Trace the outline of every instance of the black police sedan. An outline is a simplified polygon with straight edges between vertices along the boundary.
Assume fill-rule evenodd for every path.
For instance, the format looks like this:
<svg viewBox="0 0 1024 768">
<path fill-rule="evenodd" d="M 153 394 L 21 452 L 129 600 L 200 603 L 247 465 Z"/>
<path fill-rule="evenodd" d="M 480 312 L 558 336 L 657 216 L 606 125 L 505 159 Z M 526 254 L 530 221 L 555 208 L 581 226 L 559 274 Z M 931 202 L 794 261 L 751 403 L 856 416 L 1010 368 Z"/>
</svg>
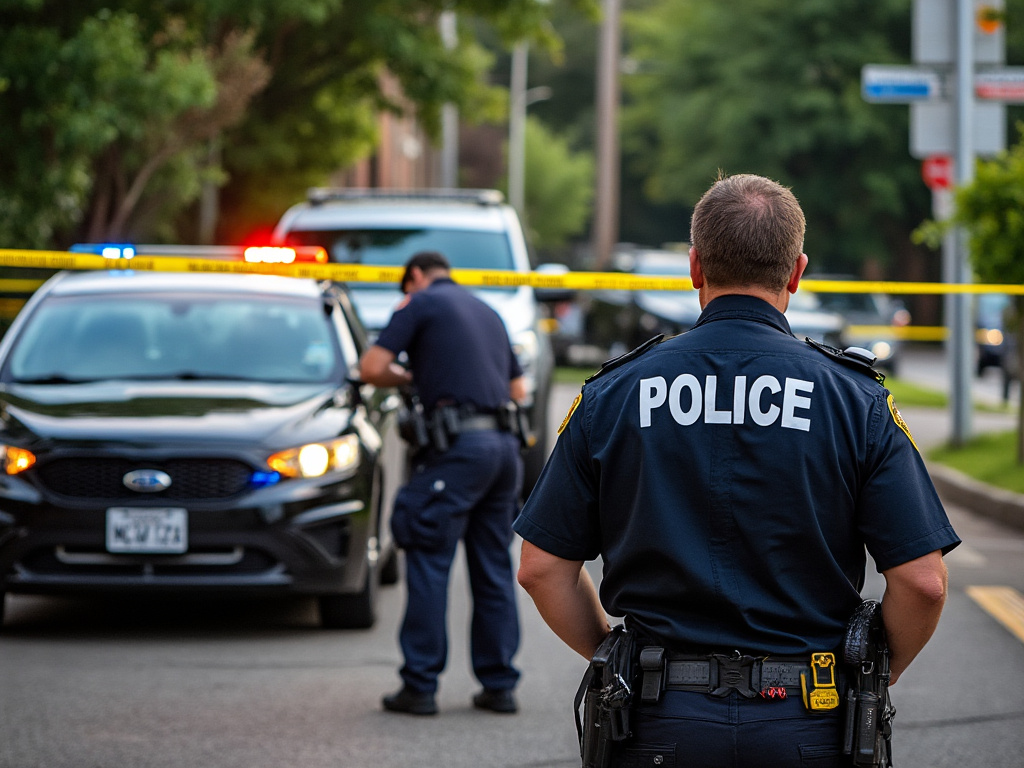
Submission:
<svg viewBox="0 0 1024 768">
<path fill-rule="evenodd" d="M 35 293 L 0 343 L 0 621 L 5 593 L 56 593 L 167 590 L 187 592 L 239 591 L 317 596 L 322 626 L 336 628 L 368 627 L 374 622 L 377 583 L 398 580 L 387 517 L 405 470 L 404 451 L 395 431 L 400 396 L 350 379 L 367 339 L 345 291 L 338 286 L 282 277 L 221 274 L 171 274 L 113 271 L 57 274 Z"/>
</svg>

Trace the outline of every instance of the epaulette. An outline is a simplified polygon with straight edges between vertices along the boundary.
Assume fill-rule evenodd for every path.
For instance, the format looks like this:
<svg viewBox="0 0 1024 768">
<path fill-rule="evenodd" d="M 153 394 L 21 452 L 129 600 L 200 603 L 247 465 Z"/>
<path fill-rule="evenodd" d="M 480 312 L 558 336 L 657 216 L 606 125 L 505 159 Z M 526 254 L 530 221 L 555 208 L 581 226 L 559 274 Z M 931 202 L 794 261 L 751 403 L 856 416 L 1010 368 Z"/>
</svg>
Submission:
<svg viewBox="0 0 1024 768">
<path fill-rule="evenodd" d="M 665 339 L 664 334 L 659 334 L 632 350 L 622 355 L 607 361 L 602 364 L 600 370 L 589 377 L 585 380 L 585 384 L 637 358 L 659 344 Z"/>
<path fill-rule="evenodd" d="M 823 354 L 849 367 L 871 376 L 880 384 L 884 385 L 885 375 L 873 367 L 876 358 L 869 350 L 859 347 L 852 346 L 842 350 L 813 340 L 805 336 L 806 343 Z"/>
</svg>

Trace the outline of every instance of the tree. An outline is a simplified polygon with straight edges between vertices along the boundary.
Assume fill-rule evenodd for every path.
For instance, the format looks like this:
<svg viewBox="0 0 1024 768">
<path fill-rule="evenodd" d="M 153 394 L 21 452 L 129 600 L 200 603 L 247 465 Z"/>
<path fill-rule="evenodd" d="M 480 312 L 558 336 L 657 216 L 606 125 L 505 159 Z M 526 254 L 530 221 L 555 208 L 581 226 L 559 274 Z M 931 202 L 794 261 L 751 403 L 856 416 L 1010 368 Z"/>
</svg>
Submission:
<svg viewBox="0 0 1024 768">
<path fill-rule="evenodd" d="M 527 117 L 525 133 L 525 187 L 524 192 L 526 212 L 524 221 L 532 242 L 537 248 L 550 250 L 563 246 L 568 238 L 583 231 L 589 218 L 594 189 L 594 159 L 590 153 L 572 151 L 567 139 L 556 135 L 534 117 Z"/>
<path fill-rule="evenodd" d="M 978 279 L 983 283 L 1024 285 L 1024 141 L 1019 141 L 1014 146 L 994 159 L 977 161 L 974 180 L 967 185 L 956 188 L 954 194 L 954 211 L 950 219 L 940 224 L 922 228 L 921 236 L 935 243 L 945 228 L 953 224 L 963 225 L 967 229 L 972 267 Z M 1016 374 L 1018 381 L 1024 381 L 1024 355 L 1020 355 L 1019 346 L 1024 337 L 1024 296 L 1013 296 L 1012 322 L 1018 346 Z M 1024 466 L 1024 387 L 1018 405 L 1018 432 L 1017 461 Z M 1017 127 L 1024 137 L 1024 122 Z"/>
<path fill-rule="evenodd" d="M 627 15 L 634 72 L 623 81 L 628 100 L 623 115 L 623 146 L 626 162 L 639 169 L 651 198 L 692 205 L 719 173 L 760 172 L 793 188 L 808 215 L 807 250 L 815 264 L 839 271 L 858 271 L 868 257 L 884 264 L 912 250 L 908 232 L 927 215 L 930 200 L 919 176 L 917 163 L 907 153 L 907 107 L 867 104 L 860 96 L 860 70 L 865 63 L 906 62 L 910 47 L 910 0 L 802 0 L 746 0 L 741 3 L 702 3 L 689 0 L 653 0 L 648 9 Z"/>
<path fill-rule="evenodd" d="M 428 129 L 436 129 L 442 104 L 454 101 L 469 118 L 497 108 L 502 99 L 482 78 L 490 60 L 471 35 L 462 34 L 455 49 L 445 48 L 438 31 L 437 16 L 447 10 L 492 24 L 505 41 L 527 36 L 556 46 L 545 3 L 534 0 L 184 0 L 158 4 L 147 0 L 7 0 L 0 8 L 0 143 L 13 150 L 0 154 L 0 245 L 49 248 L 83 237 L 175 238 L 176 216 L 197 197 L 203 177 L 228 184 L 229 225 L 237 231 L 272 207 L 277 214 L 311 183 L 321 182 L 342 165 L 372 150 L 377 110 L 413 109 Z M 384 71 L 397 79 L 405 98 L 401 103 L 380 88 Z M 576 8 L 594 14 L 595 0 L 570 0 Z M 208 149 L 215 140 L 222 148 L 222 164 Z"/>
</svg>

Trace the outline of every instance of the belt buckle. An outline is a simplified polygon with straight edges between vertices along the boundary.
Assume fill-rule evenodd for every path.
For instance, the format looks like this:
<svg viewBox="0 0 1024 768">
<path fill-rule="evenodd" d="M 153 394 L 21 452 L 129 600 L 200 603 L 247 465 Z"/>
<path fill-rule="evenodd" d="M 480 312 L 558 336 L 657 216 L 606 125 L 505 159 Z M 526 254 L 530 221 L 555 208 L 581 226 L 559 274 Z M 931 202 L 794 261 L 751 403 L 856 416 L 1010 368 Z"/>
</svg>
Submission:
<svg viewBox="0 0 1024 768">
<path fill-rule="evenodd" d="M 730 657 L 723 654 L 712 654 L 711 658 L 717 662 L 717 687 L 709 691 L 710 696 L 724 697 L 734 690 L 745 698 L 751 699 L 756 697 L 759 692 L 752 687 L 755 662 L 760 660 L 756 657 L 742 655 L 737 650 Z"/>
</svg>

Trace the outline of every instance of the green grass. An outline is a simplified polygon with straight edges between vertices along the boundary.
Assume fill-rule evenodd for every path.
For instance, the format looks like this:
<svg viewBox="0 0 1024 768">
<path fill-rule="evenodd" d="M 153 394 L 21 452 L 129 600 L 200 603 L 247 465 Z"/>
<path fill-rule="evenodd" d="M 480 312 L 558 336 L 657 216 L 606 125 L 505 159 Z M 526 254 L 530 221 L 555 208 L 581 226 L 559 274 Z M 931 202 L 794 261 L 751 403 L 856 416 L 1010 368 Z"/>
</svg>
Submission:
<svg viewBox="0 0 1024 768">
<path fill-rule="evenodd" d="M 988 433 L 976 437 L 963 447 L 956 449 L 945 447 L 933 449 L 927 453 L 929 459 L 959 471 L 981 482 L 1018 493 L 1024 493 L 1024 465 L 1017 464 L 1017 434 L 1012 432 Z"/>
<path fill-rule="evenodd" d="M 599 367 L 589 368 L 565 367 L 556 367 L 553 378 L 554 383 L 561 384 L 565 384 L 582 385 L 585 379 L 597 371 Z"/>
<path fill-rule="evenodd" d="M 895 401 L 899 407 L 923 407 L 944 408 L 948 407 L 948 397 L 944 394 L 897 378 L 887 377 L 885 385 L 893 395 Z"/>
</svg>

